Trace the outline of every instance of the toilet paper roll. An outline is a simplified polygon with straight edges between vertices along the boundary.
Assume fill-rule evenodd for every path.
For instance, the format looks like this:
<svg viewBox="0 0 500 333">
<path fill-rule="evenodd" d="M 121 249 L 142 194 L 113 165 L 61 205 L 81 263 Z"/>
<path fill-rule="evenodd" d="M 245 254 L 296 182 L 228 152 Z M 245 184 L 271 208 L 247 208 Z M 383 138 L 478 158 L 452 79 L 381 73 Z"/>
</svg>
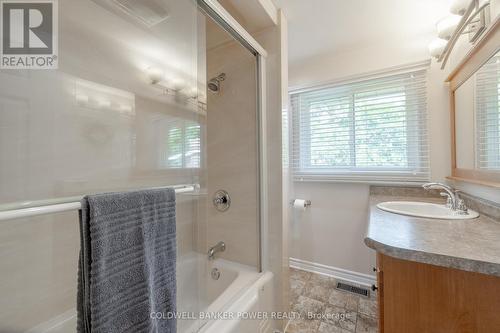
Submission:
<svg viewBox="0 0 500 333">
<path fill-rule="evenodd" d="M 295 199 L 293 205 L 295 210 L 301 211 L 305 211 L 306 209 L 306 201 L 301 199 Z"/>
</svg>

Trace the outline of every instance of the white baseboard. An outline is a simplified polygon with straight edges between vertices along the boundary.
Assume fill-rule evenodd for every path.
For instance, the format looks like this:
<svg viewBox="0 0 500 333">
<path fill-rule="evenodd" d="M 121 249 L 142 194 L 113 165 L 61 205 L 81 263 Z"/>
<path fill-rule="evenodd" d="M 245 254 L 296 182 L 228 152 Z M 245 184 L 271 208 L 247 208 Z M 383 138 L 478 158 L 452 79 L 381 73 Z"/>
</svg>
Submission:
<svg viewBox="0 0 500 333">
<path fill-rule="evenodd" d="M 290 267 L 303 270 L 310 272 L 319 274 L 350 282 L 357 285 L 364 286 L 371 286 L 376 283 L 376 277 L 371 275 L 355 272 L 343 269 L 316 263 L 294 258 L 290 258 L 289 263 Z"/>
</svg>

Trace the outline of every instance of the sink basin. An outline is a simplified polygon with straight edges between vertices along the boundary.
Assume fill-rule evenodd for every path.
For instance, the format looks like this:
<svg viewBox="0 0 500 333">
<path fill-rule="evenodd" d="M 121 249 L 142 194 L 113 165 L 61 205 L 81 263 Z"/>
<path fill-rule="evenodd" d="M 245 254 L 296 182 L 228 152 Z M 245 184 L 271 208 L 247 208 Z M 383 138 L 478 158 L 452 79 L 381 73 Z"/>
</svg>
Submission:
<svg viewBox="0 0 500 333">
<path fill-rule="evenodd" d="M 400 201 L 391 201 L 377 204 L 378 209 L 397 214 L 418 217 L 437 219 L 445 219 L 456 220 L 477 218 L 479 214 L 472 210 L 468 210 L 468 214 L 462 215 L 458 214 L 444 205 L 431 203 L 422 202 Z"/>
</svg>

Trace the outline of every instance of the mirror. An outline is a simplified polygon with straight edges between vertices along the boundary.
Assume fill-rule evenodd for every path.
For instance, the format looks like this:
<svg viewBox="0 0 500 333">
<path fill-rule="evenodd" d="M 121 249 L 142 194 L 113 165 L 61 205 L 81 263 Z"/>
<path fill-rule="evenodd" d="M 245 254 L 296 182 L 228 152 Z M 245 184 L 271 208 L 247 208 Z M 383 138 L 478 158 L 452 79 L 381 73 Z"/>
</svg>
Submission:
<svg viewBox="0 0 500 333">
<path fill-rule="evenodd" d="M 485 63 L 471 76 L 454 91 L 455 121 L 455 157 L 456 169 L 465 169 L 476 173 L 481 171 L 490 172 L 500 172 L 500 50 Z"/>
</svg>

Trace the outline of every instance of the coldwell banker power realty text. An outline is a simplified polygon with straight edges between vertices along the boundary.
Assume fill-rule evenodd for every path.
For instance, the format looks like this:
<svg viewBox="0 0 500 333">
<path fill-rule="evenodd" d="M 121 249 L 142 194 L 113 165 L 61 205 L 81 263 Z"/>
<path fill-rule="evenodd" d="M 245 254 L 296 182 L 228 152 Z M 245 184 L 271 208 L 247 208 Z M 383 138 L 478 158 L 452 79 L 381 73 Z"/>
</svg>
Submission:
<svg viewBox="0 0 500 333">
<path fill-rule="evenodd" d="M 7 69 L 57 69 L 58 63 L 58 43 L 57 34 L 58 30 L 57 1 L 55 0 L 22 1 L 8 0 L 0 0 L 1 20 L 1 59 L 0 68 Z"/>
</svg>

